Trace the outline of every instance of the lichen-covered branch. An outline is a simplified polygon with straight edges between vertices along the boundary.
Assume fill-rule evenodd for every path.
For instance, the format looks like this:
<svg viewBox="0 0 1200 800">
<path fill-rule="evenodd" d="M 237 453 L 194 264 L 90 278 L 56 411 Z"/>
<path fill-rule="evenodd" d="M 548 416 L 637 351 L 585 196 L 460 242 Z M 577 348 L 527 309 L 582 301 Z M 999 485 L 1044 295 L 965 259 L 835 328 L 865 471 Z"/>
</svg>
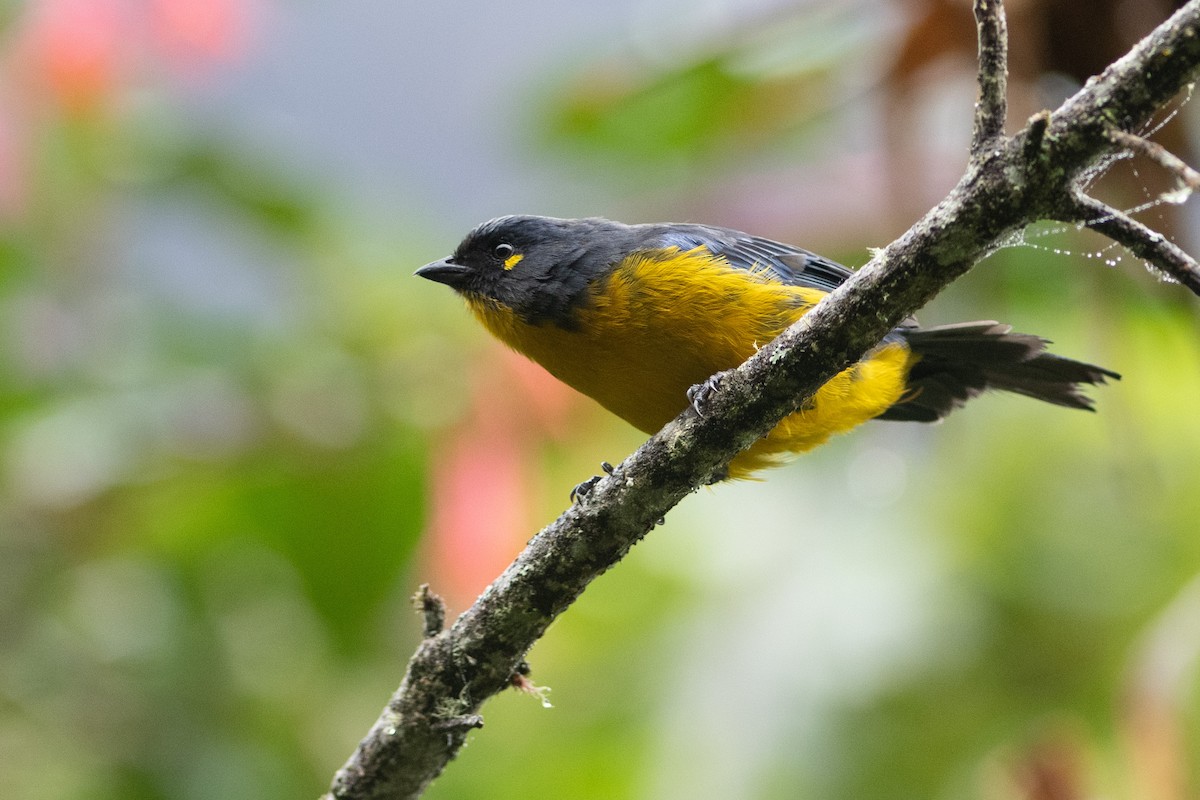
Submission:
<svg viewBox="0 0 1200 800">
<path fill-rule="evenodd" d="M 1172 174 L 1184 189 L 1190 192 L 1200 188 L 1200 174 L 1177 156 L 1171 153 L 1159 143 L 1117 128 L 1110 128 L 1108 137 L 1115 144 L 1134 153 L 1141 154 Z"/>
<path fill-rule="evenodd" d="M 1080 222 L 1101 233 L 1123 246 L 1136 256 L 1157 268 L 1169 279 L 1182 284 L 1200 296 L 1200 266 L 1192 257 L 1163 235 L 1124 213 L 1088 196 L 1080 195 L 1076 197 L 1075 214 L 1063 221 Z"/>
<path fill-rule="evenodd" d="M 1200 72 L 1200 0 L 1194 0 L 1053 113 L 1036 116 L 1025 129 L 1007 140 L 998 134 L 995 103 L 979 127 L 990 144 L 974 153 L 966 174 L 941 203 L 775 341 L 728 375 L 708 402 L 703 420 L 690 410 L 675 419 L 594 486 L 589 494 L 536 536 L 512 564 L 448 630 L 426 637 L 409 663 L 403 682 L 355 753 L 335 777 L 329 798 L 416 798 L 458 752 L 468 732 L 482 722 L 477 713 L 486 699 L 509 686 L 528 649 L 597 576 L 617 563 L 678 501 L 722 471 L 729 460 L 807 400 L 825 381 L 859 359 L 891 329 L 991 251 L 1006 235 L 1040 218 L 1070 218 L 1080 210 L 1074 187 L 1083 171 L 1114 148 L 1108 133 L 1112 126 L 1134 131 Z"/>
<path fill-rule="evenodd" d="M 1003 136 L 1007 117 L 1007 56 L 1008 40 L 1005 13 L 1002 0 L 975 0 L 974 7 L 978 39 L 978 65 L 977 80 L 979 88 L 979 97 L 976 104 L 971 150 L 972 156 L 978 156 L 985 147 Z"/>
</svg>

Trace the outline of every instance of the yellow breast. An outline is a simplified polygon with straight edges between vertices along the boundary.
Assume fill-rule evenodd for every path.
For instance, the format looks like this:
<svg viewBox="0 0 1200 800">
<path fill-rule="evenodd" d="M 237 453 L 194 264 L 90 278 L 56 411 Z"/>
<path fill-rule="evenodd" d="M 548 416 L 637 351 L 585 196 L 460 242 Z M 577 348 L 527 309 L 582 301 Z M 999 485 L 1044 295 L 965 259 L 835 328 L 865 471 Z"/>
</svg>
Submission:
<svg viewBox="0 0 1200 800">
<path fill-rule="evenodd" d="M 786 285 L 770 279 L 768 273 L 753 273 L 728 266 L 702 248 L 686 251 L 655 251 L 628 258 L 592 288 L 587 302 L 577 310 L 577 323 L 571 331 L 550 323 L 532 326 L 495 301 L 472 298 L 468 306 L 497 338 L 544 366 L 552 374 L 648 434 L 656 431 L 687 407 L 687 389 L 719 371 L 736 367 L 806 312 L 825 294 L 819 290 Z M 811 407 L 784 420 L 768 437 L 737 458 L 731 466 L 731 476 L 740 477 L 775 462 L 780 456 L 816 447 L 832 434 L 848 429 L 883 412 L 902 396 L 910 359 L 906 347 L 891 345 L 876 350 L 868 360 L 837 376 L 819 392 Z"/>
</svg>

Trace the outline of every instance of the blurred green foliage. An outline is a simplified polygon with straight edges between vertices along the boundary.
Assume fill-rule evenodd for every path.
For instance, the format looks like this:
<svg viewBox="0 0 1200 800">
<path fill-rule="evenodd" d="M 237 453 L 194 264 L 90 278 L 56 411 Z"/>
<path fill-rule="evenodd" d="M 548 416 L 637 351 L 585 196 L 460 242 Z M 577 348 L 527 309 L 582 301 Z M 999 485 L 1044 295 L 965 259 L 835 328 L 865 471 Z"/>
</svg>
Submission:
<svg viewBox="0 0 1200 800">
<path fill-rule="evenodd" d="M 824 116 L 847 102 L 846 87 L 837 79 L 840 70 L 880 36 L 879 20 L 865 17 L 854 8 L 829 5 L 798 15 L 777 11 L 772 18 L 747 18 L 720 38 L 695 42 L 692 47 L 657 38 L 646 47 L 653 50 L 653 63 L 624 58 L 588 69 L 584 79 L 572 72 L 551 88 L 537 132 L 549 146 L 588 163 L 597 176 L 617 177 L 642 187 L 650 180 L 661 180 L 673 171 L 703 169 L 718 170 L 803 137 L 808 144 Z"/>
<path fill-rule="evenodd" d="M 161 88 L 138 102 L 77 110 L 26 109 L 24 149 L 11 152 L 25 180 L 0 229 L 0 796 L 28 798 L 203 798 L 316 796 L 382 707 L 419 635 L 407 598 L 421 579 L 450 584 L 467 557 L 443 559 L 428 538 L 446 477 L 435 468 L 454 437 L 483 440 L 486 412 L 514 416 L 475 384 L 500 359 L 449 296 L 406 283 L 416 252 L 448 247 L 414 222 L 390 231 L 335 197 L 326 180 L 229 136 L 203 130 Z M 485 708 L 487 724 L 428 794 L 434 798 L 1032 798 L 1053 779 L 1087 795 L 1162 800 L 1196 794 L 1200 714 L 1195 687 L 1200 646 L 1200 416 L 1200 321 L 1194 300 L 1150 277 L 1127 255 L 1115 270 L 1041 246 L 1006 248 L 952 289 L 927 316 L 933 322 L 993 316 L 1056 339 L 1056 350 L 1118 369 L 1125 379 L 1099 391 L 1099 415 L 1076 414 L 1009 397 L 979 400 L 938 427 L 872 425 L 756 482 L 696 494 L 560 620 L 529 658 L 555 709 L 512 691 Z M 801 160 L 793 133 L 838 110 L 838 69 L 874 40 L 836 14 L 826 26 L 770 25 L 716 48 L 682 49 L 665 68 L 598 71 L 548 95 L 538 133 L 584 157 L 597 176 L 620 168 L 635 192 L 664 191 L 662 166 L 687 162 L 672 189 L 723 198 L 721 181 L 749 156 Z M 523 423 L 514 430 L 531 469 L 512 467 L 528 520 L 509 548 L 562 508 L 567 487 L 638 441 L 614 423 L 576 416 L 559 437 Z M 1053 246 L 1085 253 L 1097 245 L 1067 230 Z M 867 242 L 879 233 L 866 216 L 847 221 Z"/>
</svg>

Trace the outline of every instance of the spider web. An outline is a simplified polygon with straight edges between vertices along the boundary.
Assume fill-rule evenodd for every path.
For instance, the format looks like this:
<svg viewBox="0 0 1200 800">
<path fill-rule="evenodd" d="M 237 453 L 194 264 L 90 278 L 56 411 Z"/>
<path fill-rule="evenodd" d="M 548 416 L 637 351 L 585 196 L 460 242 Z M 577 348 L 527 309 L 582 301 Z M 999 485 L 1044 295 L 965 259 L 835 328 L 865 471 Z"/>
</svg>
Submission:
<svg viewBox="0 0 1200 800">
<path fill-rule="evenodd" d="M 1083 172 L 1079 184 L 1085 193 L 1103 200 L 1105 178 L 1112 177 L 1114 182 L 1118 181 L 1117 171 L 1122 168 L 1130 171 L 1129 179 L 1124 181 L 1125 185 L 1140 185 L 1143 198 L 1141 202 L 1125 208 L 1113 203 L 1113 207 L 1158 231 L 1169 230 L 1171 226 L 1162 210 L 1166 206 L 1180 206 L 1193 196 L 1194 188 L 1177 179 L 1175 187 L 1156 193 L 1150 189 L 1138 168 L 1138 161 L 1132 151 L 1119 150 L 1102 158 Z M 1013 234 L 1000 246 L 1005 247 L 1026 247 L 1066 257 L 1074 257 L 1100 261 L 1109 267 L 1116 267 L 1127 257 L 1140 261 L 1145 269 L 1161 282 L 1170 283 L 1178 282 L 1154 265 L 1133 255 L 1123 246 L 1104 237 L 1104 244 L 1093 249 L 1080 249 L 1077 233 L 1091 228 L 1088 223 L 1067 224 L 1040 220 Z M 1160 118 L 1151 120 L 1136 133 L 1142 138 L 1150 140 L 1175 118 L 1192 99 L 1195 84 L 1189 84 L 1186 90 Z M 1151 168 L 1162 169 L 1159 165 L 1150 164 Z M 1175 241 L 1175 235 L 1168 239 Z"/>
</svg>

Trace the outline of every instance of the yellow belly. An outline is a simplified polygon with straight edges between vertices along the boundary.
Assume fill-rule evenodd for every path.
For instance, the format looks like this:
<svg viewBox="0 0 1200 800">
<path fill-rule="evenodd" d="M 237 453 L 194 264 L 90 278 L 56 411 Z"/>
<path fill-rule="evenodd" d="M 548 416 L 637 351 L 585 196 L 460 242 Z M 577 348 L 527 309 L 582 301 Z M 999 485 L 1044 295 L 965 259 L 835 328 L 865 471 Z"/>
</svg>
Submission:
<svg viewBox="0 0 1200 800">
<path fill-rule="evenodd" d="M 507 308 L 486 300 L 470 300 L 468 305 L 495 336 L 540 364 L 560 379 L 648 434 L 656 431 L 687 407 L 687 389 L 720 371 L 736 367 L 810 309 L 825 294 L 818 290 L 786 285 L 724 265 L 702 250 L 656 254 L 626 261 L 612 273 L 602 291 L 593 292 L 590 302 L 577 311 L 578 326 L 569 331 L 549 323 L 535 326 L 524 323 Z M 730 477 L 746 477 L 755 470 L 778 463 L 786 455 L 807 450 L 882 413 L 901 398 L 912 356 L 904 346 L 892 343 L 876 350 L 864 361 L 838 375 L 820 390 L 809 407 L 784 419 L 769 435 L 736 458 L 730 466 Z"/>
</svg>

